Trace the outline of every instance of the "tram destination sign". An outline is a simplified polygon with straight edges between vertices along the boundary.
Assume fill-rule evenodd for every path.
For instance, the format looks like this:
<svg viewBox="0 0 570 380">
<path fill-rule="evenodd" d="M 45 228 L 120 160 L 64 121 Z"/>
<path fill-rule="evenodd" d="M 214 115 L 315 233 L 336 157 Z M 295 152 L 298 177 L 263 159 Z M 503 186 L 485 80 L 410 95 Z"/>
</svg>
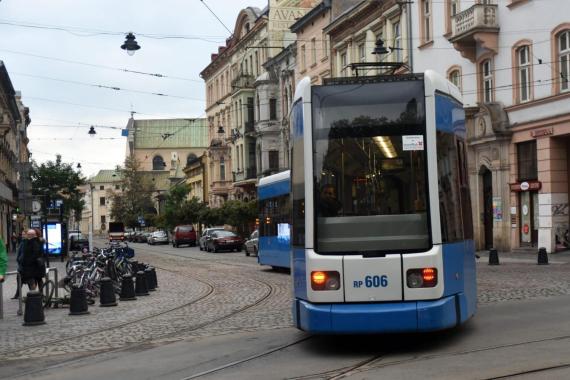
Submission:
<svg viewBox="0 0 570 380">
<path fill-rule="evenodd" d="M 541 182 L 537 180 L 529 180 L 531 181 L 526 181 L 509 184 L 511 192 L 537 191 L 541 189 Z"/>
</svg>

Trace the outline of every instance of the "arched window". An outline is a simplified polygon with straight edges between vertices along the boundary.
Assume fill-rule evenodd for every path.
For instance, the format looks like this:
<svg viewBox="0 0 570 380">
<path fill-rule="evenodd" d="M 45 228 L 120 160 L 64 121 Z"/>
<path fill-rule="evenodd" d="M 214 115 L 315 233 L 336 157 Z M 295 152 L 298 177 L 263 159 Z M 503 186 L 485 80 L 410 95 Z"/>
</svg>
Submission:
<svg viewBox="0 0 570 380">
<path fill-rule="evenodd" d="M 191 153 L 187 156 L 186 164 L 189 165 L 193 163 L 193 162 L 197 160 L 197 156 L 195 154 Z"/>
<path fill-rule="evenodd" d="M 158 155 L 153 158 L 153 169 L 151 170 L 165 170 L 166 165 L 162 157 Z"/>
<path fill-rule="evenodd" d="M 448 72 L 448 80 L 451 82 L 461 91 L 461 74 L 460 69 L 456 68 L 454 68 Z"/>
<path fill-rule="evenodd" d="M 566 91 L 570 90 L 570 83 L 569 79 L 570 71 L 570 30 L 562 31 L 558 36 L 558 59 L 560 66 L 560 75 L 561 85 L 560 87 L 561 91 Z"/>
<path fill-rule="evenodd" d="M 481 61 L 479 65 L 480 94 L 479 100 L 486 103 L 493 101 L 494 84 L 493 83 L 493 63 L 491 59 L 486 59 Z"/>
<path fill-rule="evenodd" d="M 525 102 L 531 100 L 531 62 L 529 57 L 530 53 L 529 45 L 523 46 L 517 49 L 516 53 L 517 59 L 517 77 L 519 92 L 519 102 Z"/>
</svg>

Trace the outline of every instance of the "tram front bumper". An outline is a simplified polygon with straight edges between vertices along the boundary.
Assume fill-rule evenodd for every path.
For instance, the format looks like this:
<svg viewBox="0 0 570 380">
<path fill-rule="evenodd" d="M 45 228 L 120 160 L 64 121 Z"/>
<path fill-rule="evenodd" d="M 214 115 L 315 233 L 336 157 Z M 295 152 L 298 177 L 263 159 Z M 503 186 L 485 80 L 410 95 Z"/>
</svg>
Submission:
<svg viewBox="0 0 570 380">
<path fill-rule="evenodd" d="M 294 303 L 293 310 L 296 326 L 305 331 L 315 333 L 348 334 L 353 333 L 388 333 L 411 332 L 423 332 L 440 330 L 456 326 L 459 322 L 456 298 L 462 295 L 457 295 L 431 301 L 414 301 L 391 303 L 334 304 L 315 304 L 302 300 L 297 299 Z"/>
</svg>

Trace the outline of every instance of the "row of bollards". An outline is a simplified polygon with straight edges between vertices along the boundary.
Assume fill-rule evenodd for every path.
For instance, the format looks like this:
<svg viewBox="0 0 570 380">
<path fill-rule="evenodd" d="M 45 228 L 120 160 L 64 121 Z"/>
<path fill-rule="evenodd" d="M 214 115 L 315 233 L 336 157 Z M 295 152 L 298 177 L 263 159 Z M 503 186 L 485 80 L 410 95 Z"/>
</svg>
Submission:
<svg viewBox="0 0 570 380">
<path fill-rule="evenodd" d="M 549 264 L 548 260 L 548 256 L 546 250 L 546 248 L 542 247 L 538 250 L 537 264 L 540 265 L 547 265 Z M 492 247 L 489 251 L 489 260 L 488 265 L 500 265 L 499 260 L 499 256 L 497 250 L 493 248 Z"/>
<path fill-rule="evenodd" d="M 136 262 L 132 262 L 133 268 L 136 272 L 136 282 L 131 275 L 124 275 L 121 280 L 121 288 L 119 300 L 124 301 L 136 300 L 138 296 L 148 296 L 150 291 L 155 291 L 158 286 L 157 277 L 155 268 Z M 38 291 L 31 291 L 27 293 L 24 316 L 24 326 L 29 326 L 45 324 L 45 318 L 42 301 L 42 294 Z M 70 307 L 69 315 L 82 315 L 89 314 L 86 290 L 82 287 L 71 286 Z M 110 307 L 118 305 L 115 294 L 115 290 L 111 279 L 107 277 L 101 279 L 100 284 L 100 307 Z"/>
</svg>

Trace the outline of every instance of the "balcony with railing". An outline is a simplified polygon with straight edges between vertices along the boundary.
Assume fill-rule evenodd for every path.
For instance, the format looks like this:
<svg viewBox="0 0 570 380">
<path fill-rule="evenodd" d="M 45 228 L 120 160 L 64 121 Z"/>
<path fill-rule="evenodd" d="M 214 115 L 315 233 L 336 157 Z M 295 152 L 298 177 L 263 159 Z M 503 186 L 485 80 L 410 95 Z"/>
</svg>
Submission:
<svg viewBox="0 0 570 380">
<path fill-rule="evenodd" d="M 237 172 L 233 172 L 233 177 L 234 185 L 239 185 L 239 182 L 244 181 L 252 182 L 248 180 L 257 180 L 257 169 L 254 165 L 254 167 L 250 167 L 245 169 L 238 170 Z"/>
<path fill-rule="evenodd" d="M 253 75 L 245 74 L 239 74 L 231 83 L 233 91 L 237 91 L 243 89 L 253 89 L 254 87 L 255 78 Z"/>
<path fill-rule="evenodd" d="M 231 186 L 232 182 L 233 181 L 225 180 L 219 180 L 217 181 L 213 181 L 211 185 L 210 192 L 213 194 L 220 195 L 227 194 Z"/>
<path fill-rule="evenodd" d="M 475 4 L 469 8 L 455 15 L 451 16 L 451 27 L 452 32 L 448 39 L 461 54 L 464 57 L 475 63 L 477 46 L 496 53 L 498 52 L 498 37 L 499 31 L 498 6 L 494 4 Z"/>
</svg>

